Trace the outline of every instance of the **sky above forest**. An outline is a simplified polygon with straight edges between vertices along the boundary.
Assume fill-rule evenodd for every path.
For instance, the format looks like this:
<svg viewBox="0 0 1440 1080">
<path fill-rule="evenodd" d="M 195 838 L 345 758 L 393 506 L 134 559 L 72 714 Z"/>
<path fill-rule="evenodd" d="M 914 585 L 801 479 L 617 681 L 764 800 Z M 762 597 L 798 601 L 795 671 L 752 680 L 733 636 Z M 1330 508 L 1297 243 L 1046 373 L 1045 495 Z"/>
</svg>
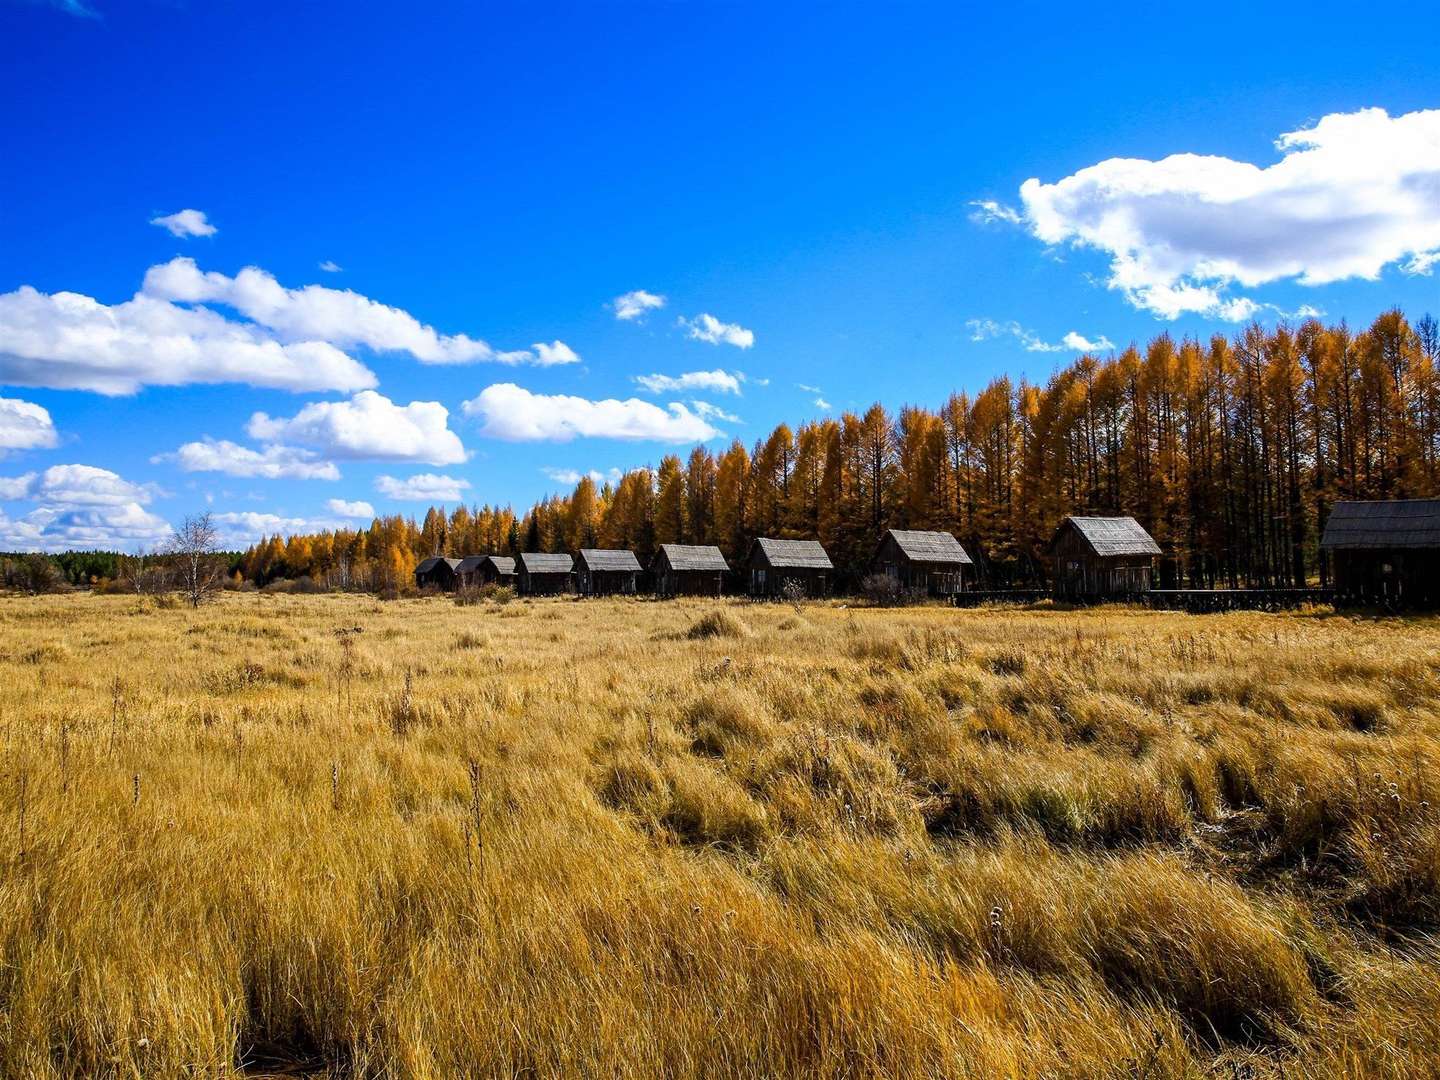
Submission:
<svg viewBox="0 0 1440 1080">
<path fill-rule="evenodd" d="M 751 443 L 773 428 L 882 403 L 935 405 L 1005 374 L 1041 382 L 1084 351 L 1103 356 L 1164 333 L 1202 338 L 1314 315 L 1363 327 L 1384 310 L 1440 311 L 1440 74 L 1426 45 L 1428 5 L 1226 5 L 1010 5 L 693 2 L 252 5 L 176 0 L 0 0 L 0 90 L 9 106 L 0 134 L 0 550 L 155 547 L 184 515 L 211 510 L 230 545 L 464 502 L 517 505 L 705 444 Z"/>
</svg>

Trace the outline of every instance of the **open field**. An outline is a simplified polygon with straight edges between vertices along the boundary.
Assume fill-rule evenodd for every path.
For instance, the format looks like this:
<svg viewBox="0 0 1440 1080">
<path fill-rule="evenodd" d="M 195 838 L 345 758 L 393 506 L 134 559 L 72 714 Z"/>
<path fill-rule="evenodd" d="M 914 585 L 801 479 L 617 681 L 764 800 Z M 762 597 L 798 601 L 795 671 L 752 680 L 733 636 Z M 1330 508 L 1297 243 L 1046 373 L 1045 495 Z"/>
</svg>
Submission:
<svg viewBox="0 0 1440 1080">
<path fill-rule="evenodd" d="M 1135 611 L 848 610 L 843 607 L 562 600 L 462 607 L 443 601 L 231 594 L 197 613 L 130 596 L 0 599 L 0 1076 L 214 1076 L 300 1069 L 342 1076 L 1310 1077 L 1435 1075 L 1440 1069 L 1440 978 L 1432 936 L 1440 917 L 1440 621 L 1253 614 L 1198 617 Z"/>
</svg>

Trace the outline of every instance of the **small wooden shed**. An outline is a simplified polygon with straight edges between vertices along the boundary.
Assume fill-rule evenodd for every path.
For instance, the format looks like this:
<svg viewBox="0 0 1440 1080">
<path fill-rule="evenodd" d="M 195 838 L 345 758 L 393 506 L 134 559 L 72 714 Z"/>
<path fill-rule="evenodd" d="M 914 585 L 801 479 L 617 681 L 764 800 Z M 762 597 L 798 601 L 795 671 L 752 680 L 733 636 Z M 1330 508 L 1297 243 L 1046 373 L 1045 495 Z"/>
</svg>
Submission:
<svg viewBox="0 0 1440 1080">
<path fill-rule="evenodd" d="M 1060 599 L 1089 600 L 1126 597 L 1146 592 L 1151 588 L 1154 559 L 1162 553 L 1153 538 L 1133 517 L 1091 517 L 1071 516 L 1061 523 L 1050 543 L 1048 552 L 1053 562 L 1053 587 L 1055 596 Z"/>
<path fill-rule="evenodd" d="M 508 556 L 491 555 L 484 558 L 479 569 L 479 580 L 482 585 L 492 584 L 500 586 L 516 587 L 516 559 Z"/>
<path fill-rule="evenodd" d="M 541 595 L 565 593 L 572 589 L 573 558 L 568 554 L 522 553 L 515 560 L 518 591 L 524 595 Z"/>
<path fill-rule="evenodd" d="M 689 595 L 720 596 L 730 569 L 719 547 L 707 545 L 661 544 L 652 559 L 651 570 L 656 596 L 663 597 Z"/>
<path fill-rule="evenodd" d="M 787 597 L 795 590 L 807 598 L 826 596 L 834 568 L 828 555 L 818 541 L 757 538 L 752 544 L 747 561 L 750 595 L 758 597 Z"/>
<path fill-rule="evenodd" d="M 456 570 L 457 587 L 461 589 L 468 589 L 476 587 L 480 584 L 479 575 L 480 567 L 486 556 L 470 555 L 464 557 L 460 560 Z"/>
<path fill-rule="evenodd" d="M 461 560 L 437 556 L 433 556 L 420 561 L 414 572 L 417 589 L 436 588 L 445 591 L 451 591 L 455 588 L 457 579 L 456 573 Z"/>
<path fill-rule="evenodd" d="M 622 594 L 629 595 L 637 591 L 641 567 L 634 553 L 627 550 L 581 549 L 575 561 L 577 584 L 580 594 L 589 596 Z"/>
<path fill-rule="evenodd" d="M 458 588 L 470 589 L 493 584 L 513 587 L 515 583 L 515 559 L 506 556 L 480 555 L 471 555 L 461 559 L 456 571 Z"/>
<path fill-rule="evenodd" d="M 1336 596 L 1340 602 L 1414 608 L 1440 608 L 1440 499 L 1413 499 L 1405 500 L 1343 501 L 1333 505 L 1320 544 L 1331 560 Z"/>
<path fill-rule="evenodd" d="M 953 596 L 964 589 L 964 568 L 972 565 L 972 561 L 957 539 L 949 532 L 890 529 L 883 535 L 870 564 L 870 573 L 886 576 L 897 582 L 903 592 L 933 596 Z"/>
</svg>

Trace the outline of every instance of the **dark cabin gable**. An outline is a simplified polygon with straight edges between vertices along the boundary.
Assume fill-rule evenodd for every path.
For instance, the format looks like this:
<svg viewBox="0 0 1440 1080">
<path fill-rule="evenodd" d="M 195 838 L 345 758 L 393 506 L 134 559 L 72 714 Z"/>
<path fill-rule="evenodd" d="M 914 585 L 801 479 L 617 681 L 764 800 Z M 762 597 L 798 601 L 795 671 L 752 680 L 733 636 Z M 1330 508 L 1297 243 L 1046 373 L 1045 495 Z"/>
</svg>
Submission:
<svg viewBox="0 0 1440 1080">
<path fill-rule="evenodd" d="M 963 590 L 970 558 L 956 538 L 947 532 L 891 529 L 884 534 L 870 562 L 870 572 L 892 578 L 905 592 L 935 596 L 951 596 Z"/>
<path fill-rule="evenodd" d="M 1335 504 L 1326 523 L 1320 546 L 1330 560 L 1337 601 L 1343 603 L 1426 609 L 1440 607 L 1440 498 L 1397 500 L 1343 501 Z"/>
<path fill-rule="evenodd" d="M 822 597 L 827 594 L 834 568 L 828 555 L 818 541 L 757 538 L 752 544 L 747 562 L 749 573 L 749 591 L 752 596 L 778 598 L 787 596 L 796 591 L 807 597 Z"/>
<path fill-rule="evenodd" d="M 454 590 L 457 582 L 457 570 L 462 560 L 437 556 L 433 556 L 419 562 L 415 570 L 414 575 L 417 589 L 435 588 L 447 591 Z"/>
<path fill-rule="evenodd" d="M 1091 600 L 1127 597 L 1150 591 L 1154 561 L 1161 551 L 1153 539 L 1133 517 L 1089 517 L 1071 516 L 1061 522 L 1048 548 L 1053 568 L 1053 590 L 1058 599 Z"/>
<path fill-rule="evenodd" d="M 516 559 L 516 580 L 519 592 L 526 595 L 549 595 L 569 592 L 572 584 L 573 558 L 567 554 L 537 553 L 521 553 Z"/>
<path fill-rule="evenodd" d="M 730 568 L 719 548 L 712 545 L 661 544 L 652 558 L 651 573 L 655 594 L 660 597 L 672 597 L 680 595 L 721 596 Z"/>
<path fill-rule="evenodd" d="M 577 586 L 582 595 L 600 595 L 633 594 L 637 591 L 641 568 L 633 552 L 626 550 L 581 549 L 575 560 Z"/>
</svg>

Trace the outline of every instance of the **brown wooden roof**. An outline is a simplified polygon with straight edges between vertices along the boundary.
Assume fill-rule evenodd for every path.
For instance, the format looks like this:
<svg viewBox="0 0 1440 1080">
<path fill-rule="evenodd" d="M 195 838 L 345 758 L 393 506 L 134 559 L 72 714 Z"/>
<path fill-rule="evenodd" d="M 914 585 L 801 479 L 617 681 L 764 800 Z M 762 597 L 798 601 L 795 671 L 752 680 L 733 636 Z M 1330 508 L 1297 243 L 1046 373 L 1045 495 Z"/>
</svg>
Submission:
<svg viewBox="0 0 1440 1080">
<path fill-rule="evenodd" d="M 591 571 L 639 572 L 641 567 L 634 553 L 628 550 L 580 549 L 577 562 Z"/>
<path fill-rule="evenodd" d="M 891 529 L 887 533 L 895 542 L 900 551 L 912 561 L 934 564 L 970 565 L 972 561 L 957 539 L 949 532 Z"/>
<path fill-rule="evenodd" d="M 517 559 L 517 569 L 530 573 L 570 573 L 573 568 L 573 558 L 569 554 L 533 553 L 521 553 Z"/>
<path fill-rule="evenodd" d="M 670 568 L 677 571 L 729 571 L 729 566 L 719 548 L 715 546 L 704 545 L 661 544 L 657 553 L 657 559 L 662 552 Z"/>
<path fill-rule="evenodd" d="M 771 567 L 779 569 L 833 569 L 833 565 L 821 544 L 815 540 L 793 540 L 766 538 L 757 538 L 754 544 Z"/>
<path fill-rule="evenodd" d="M 1147 531 L 1132 516 L 1100 517 L 1070 516 L 1063 522 L 1056 534 L 1056 540 L 1067 526 L 1072 527 L 1097 556 L 1150 555 L 1159 555 L 1162 551 Z"/>
</svg>

